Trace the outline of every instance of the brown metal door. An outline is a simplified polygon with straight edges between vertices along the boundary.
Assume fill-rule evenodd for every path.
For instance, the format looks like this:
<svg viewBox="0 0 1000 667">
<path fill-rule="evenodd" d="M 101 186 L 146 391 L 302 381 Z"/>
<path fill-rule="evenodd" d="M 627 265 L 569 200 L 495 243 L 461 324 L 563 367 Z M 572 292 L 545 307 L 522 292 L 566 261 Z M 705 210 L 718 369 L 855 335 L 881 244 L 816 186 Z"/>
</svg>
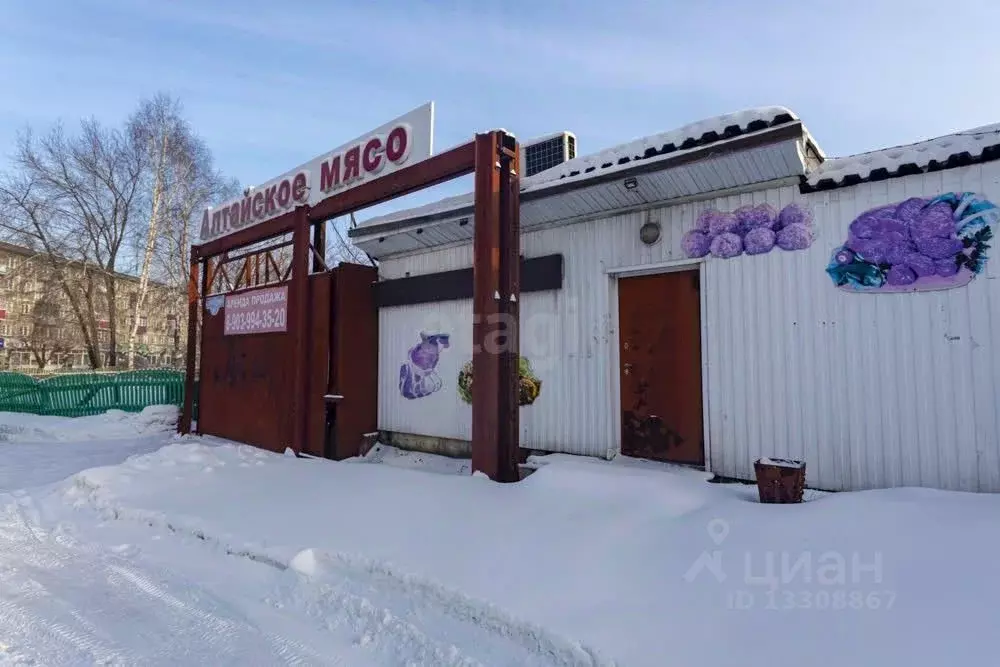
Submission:
<svg viewBox="0 0 1000 667">
<path fill-rule="evenodd" d="M 622 454 L 679 463 L 704 465 L 700 332 L 700 302 L 697 270 L 688 270 L 619 280 L 620 379 L 622 414 Z"/>
<path fill-rule="evenodd" d="M 225 335 L 225 307 L 212 311 L 203 303 L 202 314 L 201 361 L 198 432 L 280 452 L 293 445 L 293 422 L 295 377 L 292 365 L 294 340 L 291 327 L 288 332 L 241 335 Z M 300 307 L 293 292 L 289 294 L 288 313 Z"/>
</svg>

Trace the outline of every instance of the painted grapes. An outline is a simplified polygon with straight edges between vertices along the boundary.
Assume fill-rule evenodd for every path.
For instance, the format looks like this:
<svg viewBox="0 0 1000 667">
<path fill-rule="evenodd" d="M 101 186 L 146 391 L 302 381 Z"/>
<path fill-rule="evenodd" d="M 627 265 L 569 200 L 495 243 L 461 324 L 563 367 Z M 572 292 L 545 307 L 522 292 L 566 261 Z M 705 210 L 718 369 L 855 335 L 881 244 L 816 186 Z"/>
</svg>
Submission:
<svg viewBox="0 0 1000 667">
<path fill-rule="evenodd" d="M 682 249 L 686 256 L 693 258 L 712 256 L 725 259 L 745 254 L 750 255 L 766 254 L 776 247 L 788 251 L 801 250 L 809 247 L 814 239 L 812 213 L 806 206 L 796 203 L 790 204 L 779 211 L 769 204 L 743 206 L 729 213 L 711 209 L 700 212 L 694 228 L 687 232 L 682 239 Z"/>
<path fill-rule="evenodd" d="M 407 360 L 401 365 L 399 375 L 399 390 L 402 396 L 408 399 L 422 398 L 436 392 L 441 389 L 443 382 L 435 369 L 439 361 L 441 349 L 449 347 L 450 334 L 439 333 L 430 335 L 420 332 L 421 341 L 407 352 Z"/>
<path fill-rule="evenodd" d="M 931 198 L 915 198 L 865 211 L 851 222 L 846 243 L 834 250 L 826 270 L 835 284 L 842 289 L 860 291 L 893 292 L 947 289 L 967 284 L 985 267 L 993 225 L 1000 215 L 1000 209 L 980 195 L 970 192 L 950 192 Z"/>
</svg>

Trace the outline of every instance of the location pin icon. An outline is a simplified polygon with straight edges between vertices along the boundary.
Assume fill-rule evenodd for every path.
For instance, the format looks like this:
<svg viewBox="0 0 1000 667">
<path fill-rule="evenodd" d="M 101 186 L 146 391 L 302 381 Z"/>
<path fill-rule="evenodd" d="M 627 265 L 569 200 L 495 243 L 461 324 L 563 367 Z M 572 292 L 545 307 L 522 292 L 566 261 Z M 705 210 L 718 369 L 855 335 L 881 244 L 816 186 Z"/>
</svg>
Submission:
<svg viewBox="0 0 1000 667">
<path fill-rule="evenodd" d="M 730 528 L 728 524 L 725 520 L 716 518 L 710 521 L 707 526 L 707 531 L 711 540 L 718 546 L 724 541 L 730 532 Z"/>
</svg>

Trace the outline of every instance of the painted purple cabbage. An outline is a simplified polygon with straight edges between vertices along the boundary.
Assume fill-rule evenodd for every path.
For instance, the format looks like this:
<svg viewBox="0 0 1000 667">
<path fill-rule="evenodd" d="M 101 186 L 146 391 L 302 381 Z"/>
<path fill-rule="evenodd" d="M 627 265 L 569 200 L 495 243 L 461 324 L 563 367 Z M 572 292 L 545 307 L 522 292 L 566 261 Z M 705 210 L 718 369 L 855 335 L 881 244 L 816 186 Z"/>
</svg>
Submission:
<svg viewBox="0 0 1000 667">
<path fill-rule="evenodd" d="M 687 232 L 682 239 L 682 249 L 687 257 L 696 258 L 704 257 L 709 253 L 710 247 L 711 239 L 707 234 L 699 230 L 695 229 Z"/>
<path fill-rule="evenodd" d="M 895 209 L 895 217 L 907 225 L 911 224 L 919 215 L 930 200 L 919 198 L 910 198 L 900 203 Z"/>
<path fill-rule="evenodd" d="M 951 208 L 947 203 L 942 202 L 926 208 L 914 219 L 910 226 L 910 234 L 914 241 L 931 238 L 950 238 L 955 235 L 956 227 Z"/>
<path fill-rule="evenodd" d="M 878 209 L 880 215 L 863 214 L 850 224 L 849 234 L 861 239 L 873 239 L 880 238 L 888 234 L 897 234 L 903 237 L 908 236 L 908 228 L 906 224 L 892 216 L 883 209 Z"/>
<path fill-rule="evenodd" d="M 956 275 L 959 271 L 959 266 L 954 258 L 942 259 L 935 261 L 936 272 L 938 276 L 945 277 L 950 277 Z"/>
<path fill-rule="evenodd" d="M 908 267 L 913 270 L 917 277 L 925 277 L 934 275 L 938 272 L 935 260 L 927 256 L 916 253 L 911 253 L 900 263 Z"/>
<path fill-rule="evenodd" d="M 915 240 L 915 244 L 919 252 L 933 259 L 942 259 L 951 258 L 963 249 L 963 242 L 955 238 L 922 238 Z"/>
<path fill-rule="evenodd" d="M 712 218 L 720 214 L 716 209 L 705 209 L 698 215 L 694 229 L 706 233 L 710 233 L 711 227 L 711 222 Z"/>
<path fill-rule="evenodd" d="M 709 235 L 713 238 L 725 233 L 737 232 L 739 228 L 739 221 L 733 213 L 724 213 L 716 211 L 709 221 Z"/>
<path fill-rule="evenodd" d="M 911 269 L 904 265 L 895 265 L 890 268 L 886 276 L 886 281 L 889 285 L 898 286 L 909 285 L 916 281 L 918 275 Z"/>
<path fill-rule="evenodd" d="M 756 228 L 773 228 L 778 215 L 774 208 L 769 204 L 766 203 L 758 205 L 748 205 L 738 208 L 734 213 L 739 222 L 740 230 L 745 233 Z"/>
<path fill-rule="evenodd" d="M 892 233 L 884 240 L 885 246 L 885 260 L 890 264 L 905 263 L 910 256 L 916 254 L 916 246 L 906 237 L 900 234 Z"/>
<path fill-rule="evenodd" d="M 776 236 L 775 232 L 771 229 L 764 227 L 756 227 L 748 231 L 743 238 L 744 247 L 746 254 L 751 255 L 763 254 L 772 250 L 775 244 Z"/>
<path fill-rule="evenodd" d="M 773 229 L 779 230 L 792 224 L 799 224 L 810 225 L 813 220 L 812 211 L 804 205 L 796 203 L 792 203 L 784 207 L 778 215 Z"/>
<path fill-rule="evenodd" d="M 710 246 L 710 251 L 713 256 L 721 258 L 729 258 L 737 256 L 741 254 L 743 250 L 743 242 L 741 238 L 738 234 L 731 232 L 723 232 L 712 239 Z"/>
<path fill-rule="evenodd" d="M 879 265 L 886 263 L 886 256 L 889 250 L 888 245 L 880 239 L 865 239 L 853 238 L 849 240 L 848 247 L 862 259 L 868 262 Z"/>
<path fill-rule="evenodd" d="M 806 249 L 812 244 L 813 238 L 813 233 L 811 227 L 803 223 L 792 223 L 781 229 L 777 234 L 776 241 L 776 245 L 786 251 Z"/>
<path fill-rule="evenodd" d="M 854 234 L 856 237 L 868 239 L 875 238 L 883 227 L 884 221 L 895 221 L 895 207 L 889 206 L 867 211 L 858 216 L 850 225 L 850 233 Z"/>
</svg>

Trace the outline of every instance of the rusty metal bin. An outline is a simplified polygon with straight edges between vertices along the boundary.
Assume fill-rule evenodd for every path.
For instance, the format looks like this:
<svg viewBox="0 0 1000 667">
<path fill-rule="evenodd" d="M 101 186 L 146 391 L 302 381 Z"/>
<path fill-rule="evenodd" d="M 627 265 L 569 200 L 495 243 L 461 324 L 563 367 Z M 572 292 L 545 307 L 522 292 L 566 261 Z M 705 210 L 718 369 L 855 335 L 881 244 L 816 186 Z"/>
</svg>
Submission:
<svg viewBox="0 0 1000 667">
<path fill-rule="evenodd" d="M 762 503 L 786 504 L 791 503 L 801 503 L 803 499 L 805 481 L 806 465 L 804 461 L 770 458 L 763 458 L 755 461 L 754 466 L 760 501 Z"/>
</svg>

